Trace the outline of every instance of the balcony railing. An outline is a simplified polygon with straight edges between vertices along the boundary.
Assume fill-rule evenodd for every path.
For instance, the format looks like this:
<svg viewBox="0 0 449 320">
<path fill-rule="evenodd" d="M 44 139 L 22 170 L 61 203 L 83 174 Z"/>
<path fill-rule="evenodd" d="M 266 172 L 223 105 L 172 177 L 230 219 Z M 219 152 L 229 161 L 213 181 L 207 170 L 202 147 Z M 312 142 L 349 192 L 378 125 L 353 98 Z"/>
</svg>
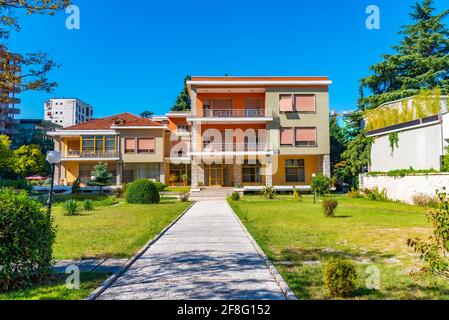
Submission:
<svg viewBox="0 0 449 320">
<path fill-rule="evenodd" d="M 213 109 L 209 110 L 203 110 L 203 117 L 208 118 L 239 118 L 266 117 L 266 111 L 263 109 Z"/>
<path fill-rule="evenodd" d="M 203 152 L 262 152 L 269 151 L 267 145 L 264 143 L 245 143 L 241 144 L 235 143 L 203 143 Z"/>
<path fill-rule="evenodd" d="M 118 156 L 118 152 L 113 150 L 107 150 L 105 151 L 67 151 L 66 155 L 64 156 L 67 158 L 117 158 Z"/>
</svg>

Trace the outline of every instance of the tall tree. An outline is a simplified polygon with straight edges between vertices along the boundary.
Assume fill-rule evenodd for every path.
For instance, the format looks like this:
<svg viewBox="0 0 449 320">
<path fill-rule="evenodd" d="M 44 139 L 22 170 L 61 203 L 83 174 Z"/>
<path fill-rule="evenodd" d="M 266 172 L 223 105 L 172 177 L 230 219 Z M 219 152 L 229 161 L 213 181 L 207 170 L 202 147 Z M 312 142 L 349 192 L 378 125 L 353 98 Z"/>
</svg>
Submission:
<svg viewBox="0 0 449 320">
<path fill-rule="evenodd" d="M 184 80 L 184 88 L 181 92 L 172 108 L 172 111 L 186 111 L 191 110 L 191 102 L 187 86 L 187 80 L 188 82 L 191 78 L 190 76 L 186 76 Z"/>
<path fill-rule="evenodd" d="M 40 173 L 40 174 L 44 173 L 46 165 L 45 156 L 41 151 L 40 146 L 36 145 L 23 145 L 18 149 L 14 151 L 15 159 L 13 166 L 15 171 L 20 177 L 25 178 L 25 177 Z"/>
<path fill-rule="evenodd" d="M 332 172 L 336 164 L 341 161 L 341 154 L 345 151 L 347 142 L 345 131 L 338 123 L 338 119 L 336 115 L 330 115 L 330 130 L 331 152 L 331 160 Z"/>
<path fill-rule="evenodd" d="M 10 178 L 13 174 L 12 165 L 13 167 L 14 159 L 14 153 L 10 148 L 11 142 L 8 136 L 4 135 L 0 135 L 0 178 Z"/>
<path fill-rule="evenodd" d="M 371 67 L 373 74 L 361 80 L 360 85 L 361 96 L 359 106 L 361 110 L 375 108 L 383 103 L 414 95 L 418 93 L 420 89 L 432 89 L 439 86 L 446 95 L 449 91 L 449 31 L 445 25 L 444 20 L 449 14 L 449 9 L 437 14 L 433 5 L 434 0 L 421 0 L 412 7 L 411 17 L 414 23 L 410 25 L 403 26 L 399 34 L 403 36 L 403 40 L 397 45 L 393 47 L 395 54 L 386 54 L 383 61 Z"/>
</svg>

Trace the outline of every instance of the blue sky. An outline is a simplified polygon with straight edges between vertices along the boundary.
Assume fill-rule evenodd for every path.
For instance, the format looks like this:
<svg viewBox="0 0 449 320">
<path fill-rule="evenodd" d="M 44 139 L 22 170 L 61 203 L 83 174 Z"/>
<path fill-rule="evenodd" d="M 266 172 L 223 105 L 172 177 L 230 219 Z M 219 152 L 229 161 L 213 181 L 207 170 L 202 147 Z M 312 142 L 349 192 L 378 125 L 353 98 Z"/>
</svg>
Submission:
<svg viewBox="0 0 449 320">
<path fill-rule="evenodd" d="M 331 109 L 341 111 L 355 108 L 358 95 L 358 81 L 369 73 L 369 66 L 379 61 L 382 54 L 391 52 L 390 47 L 400 39 L 397 33 L 401 25 L 410 23 L 409 8 L 415 0 L 353 0 L 349 1 L 319 0 L 236 0 L 222 1 L 202 0 L 180 1 L 171 0 L 159 1 L 129 0 L 125 2 L 100 0 L 73 0 L 81 12 L 81 30 L 67 30 L 65 26 L 67 15 L 63 13 L 50 17 L 36 15 L 23 17 L 21 32 L 13 35 L 7 44 L 11 49 L 21 53 L 39 50 L 49 52 L 60 67 L 48 76 L 60 86 L 51 94 L 34 92 L 22 93 L 22 117 L 42 118 L 43 114 L 43 102 L 50 97 L 78 97 L 94 106 L 95 118 L 126 111 L 137 114 L 145 110 L 151 110 L 158 114 L 167 113 L 182 88 L 184 75 L 328 75 L 334 82 L 331 88 Z M 381 9 L 381 30 L 369 30 L 365 28 L 366 7 L 373 4 Z M 446 0 L 436 0 L 436 6 L 441 11 Z"/>
</svg>

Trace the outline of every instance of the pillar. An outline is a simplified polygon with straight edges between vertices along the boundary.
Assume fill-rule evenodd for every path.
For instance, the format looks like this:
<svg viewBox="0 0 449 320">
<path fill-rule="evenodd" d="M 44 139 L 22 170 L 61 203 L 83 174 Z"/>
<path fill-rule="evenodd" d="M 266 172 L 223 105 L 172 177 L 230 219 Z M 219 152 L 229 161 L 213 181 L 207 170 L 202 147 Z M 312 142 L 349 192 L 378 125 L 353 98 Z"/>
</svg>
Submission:
<svg viewBox="0 0 449 320">
<path fill-rule="evenodd" d="M 123 169 L 122 164 L 121 162 L 117 162 L 116 165 L 116 184 L 117 186 L 121 186 L 122 184 L 122 175 Z"/>
<path fill-rule="evenodd" d="M 331 177 L 331 165 L 330 156 L 331 155 L 327 154 L 323 156 L 323 162 L 322 166 L 323 170 L 323 175 L 329 178 Z"/>
<path fill-rule="evenodd" d="M 159 164 L 160 172 L 160 180 L 158 180 L 162 183 L 165 183 L 166 181 L 166 167 L 165 163 L 161 163 Z"/>
</svg>

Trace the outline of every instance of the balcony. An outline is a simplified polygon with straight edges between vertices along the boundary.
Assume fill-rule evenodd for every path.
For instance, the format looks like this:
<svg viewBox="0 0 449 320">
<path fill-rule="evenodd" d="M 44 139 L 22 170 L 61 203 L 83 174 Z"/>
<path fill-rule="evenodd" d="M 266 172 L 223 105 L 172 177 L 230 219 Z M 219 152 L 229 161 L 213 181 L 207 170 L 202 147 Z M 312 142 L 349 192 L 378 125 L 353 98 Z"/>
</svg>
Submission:
<svg viewBox="0 0 449 320">
<path fill-rule="evenodd" d="M 203 145 L 202 151 L 198 152 L 189 152 L 188 155 L 229 155 L 274 155 L 273 151 L 268 147 L 266 143 L 214 143 L 204 142 Z"/>
<path fill-rule="evenodd" d="M 187 121 L 192 122 L 217 123 L 263 123 L 273 121 L 273 114 L 268 112 L 264 109 L 206 109 L 208 110 L 203 110 L 201 116 L 193 116 L 188 118 Z"/>
<path fill-rule="evenodd" d="M 64 160 L 119 160 L 119 156 L 118 152 L 113 150 L 99 151 L 86 151 L 74 150 L 70 150 L 65 153 L 64 157 Z"/>
</svg>

